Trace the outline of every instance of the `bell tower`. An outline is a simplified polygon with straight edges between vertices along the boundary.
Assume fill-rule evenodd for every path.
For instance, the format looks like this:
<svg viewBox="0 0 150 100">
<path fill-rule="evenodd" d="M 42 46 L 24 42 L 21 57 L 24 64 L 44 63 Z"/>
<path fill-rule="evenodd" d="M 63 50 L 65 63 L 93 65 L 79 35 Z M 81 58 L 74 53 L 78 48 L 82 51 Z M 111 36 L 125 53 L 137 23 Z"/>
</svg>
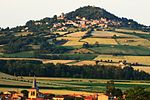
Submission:
<svg viewBox="0 0 150 100">
<path fill-rule="evenodd" d="M 34 77 L 32 85 L 32 87 L 33 88 L 29 89 L 29 97 L 28 98 L 32 99 L 30 100 L 38 98 L 39 90 L 37 86 L 35 77 Z"/>
</svg>

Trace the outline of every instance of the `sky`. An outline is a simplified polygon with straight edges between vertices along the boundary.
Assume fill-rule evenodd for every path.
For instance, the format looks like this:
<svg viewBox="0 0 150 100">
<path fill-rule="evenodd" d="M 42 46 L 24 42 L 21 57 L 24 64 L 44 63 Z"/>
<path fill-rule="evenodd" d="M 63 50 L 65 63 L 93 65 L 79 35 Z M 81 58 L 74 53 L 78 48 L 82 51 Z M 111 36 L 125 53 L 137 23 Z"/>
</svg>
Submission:
<svg viewBox="0 0 150 100">
<path fill-rule="evenodd" d="M 67 13 L 81 7 L 89 5 L 103 8 L 108 11 L 116 15 L 116 16 L 130 18 L 128 19 L 133 19 L 138 22 L 149 26 L 150 24 L 150 8 L 149 3 L 150 5 L 150 0 L 0 0 L 0 27 L 4 27 L 2 28 L 9 27 L 13 27 L 21 25 L 24 25 L 27 21 L 32 20 L 39 20 L 46 17 L 51 17 L 54 15 L 60 15 L 62 12 Z"/>
</svg>

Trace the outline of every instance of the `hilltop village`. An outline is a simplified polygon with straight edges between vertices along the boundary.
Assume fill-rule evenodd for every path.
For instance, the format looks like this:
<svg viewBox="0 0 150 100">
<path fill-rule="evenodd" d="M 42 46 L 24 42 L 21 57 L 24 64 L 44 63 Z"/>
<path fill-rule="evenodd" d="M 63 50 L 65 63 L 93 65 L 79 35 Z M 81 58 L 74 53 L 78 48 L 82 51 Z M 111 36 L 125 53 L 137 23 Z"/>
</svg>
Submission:
<svg viewBox="0 0 150 100">
<path fill-rule="evenodd" d="M 56 28 L 57 28 L 58 31 L 63 31 L 67 30 L 68 26 L 72 26 L 85 29 L 90 28 L 95 28 L 95 27 L 99 29 L 104 29 L 109 27 L 107 26 L 111 27 L 109 26 L 114 26 L 116 27 L 121 26 L 121 22 L 111 21 L 113 20 L 108 20 L 105 18 L 101 18 L 98 20 L 89 20 L 84 17 L 76 16 L 76 19 L 74 20 L 69 20 L 65 18 L 65 14 L 63 12 L 62 15 L 58 17 L 57 16 L 57 20 L 64 20 L 64 22 L 60 23 L 54 23 L 52 30 Z M 37 24 L 43 24 L 41 23 L 34 23 Z"/>
<path fill-rule="evenodd" d="M 72 20 L 67 19 L 64 13 L 61 14 L 61 15 L 57 17 L 56 15 L 52 18 L 57 22 L 53 23 L 52 27 L 47 27 L 51 30 L 50 31 L 54 32 L 52 31 L 67 31 L 67 29 L 71 27 L 80 28 L 84 30 L 84 29 L 95 28 L 99 30 L 108 29 L 108 27 L 120 27 L 122 23 L 121 22 L 121 21 L 110 20 L 106 18 L 100 18 L 99 20 L 95 19 L 96 20 L 92 19 L 87 19 L 84 17 L 76 16 L 76 18 Z M 35 21 L 31 23 L 34 24 L 36 26 L 41 26 L 45 25 L 46 26 L 50 24 L 49 22 Z M 27 27 L 23 27 L 25 28 L 21 29 L 21 32 L 27 32 L 30 30 L 28 30 L 29 28 Z"/>
</svg>

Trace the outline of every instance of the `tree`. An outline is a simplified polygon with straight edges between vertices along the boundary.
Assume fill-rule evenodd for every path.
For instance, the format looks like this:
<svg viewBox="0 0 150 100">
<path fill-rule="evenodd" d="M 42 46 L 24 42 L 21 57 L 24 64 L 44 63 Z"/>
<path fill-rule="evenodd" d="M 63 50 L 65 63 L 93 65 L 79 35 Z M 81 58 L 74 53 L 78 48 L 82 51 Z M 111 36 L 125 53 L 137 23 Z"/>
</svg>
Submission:
<svg viewBox="0 0 150 100">
<path fill-rule="evenodd" d="M 109 94 L 107 95 L 112 94 L 113 89 L 115 89 L 114 82 L 113 80 L 109 80 L 111 81 L 107 81 L 106 88 L 106 94 Z"/>
<path fill-rule="evenodd" d="M 24 97 L 27 98 L 28 98 L 28 93 L 30 93 L 26 90 L 22 90 L 21 93 L 23 93 Z"/>
<path fill-rule="evenodd" d="M 97 40 L 94 45 L 97 47 L 99 46 L 99 42 Z"/>
<path fill-rule="evenodd" d="M 53 21 L 56 22 L 57 20 L 57 15 L 54 15 L 53 17 Z"/>
<path fill-rule="evenodd" d="M 116 98 L 121 99 L 123 95 L 122 91 L 123 90 L 114 88 L 112 92 L 112 95 L 118 97 Z"/>
<path fill-rule="evenodd" d="M 91 46 L 88 44 L 90 43 L 86 42 L 83 44 L 83 48 L 87 48 Z"/>
<path fill-rule="evenodd" d="M 150 92 L 146 91 L 145 88 L 141 87 L 135 87 L 126 91 L 126 100 L 150 100 Z"/>
</svg>

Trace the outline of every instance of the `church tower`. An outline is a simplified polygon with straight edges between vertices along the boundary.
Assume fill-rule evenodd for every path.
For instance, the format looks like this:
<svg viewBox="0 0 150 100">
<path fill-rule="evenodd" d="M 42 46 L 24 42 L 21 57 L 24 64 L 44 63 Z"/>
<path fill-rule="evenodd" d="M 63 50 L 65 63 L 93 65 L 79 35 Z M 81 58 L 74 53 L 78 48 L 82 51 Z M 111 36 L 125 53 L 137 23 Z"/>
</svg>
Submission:
<svg viewBox="0 0 150 100">
<path fill-rule="evenodd" d="M 32 85 L 32 87 L 33 88 L 29 89 L 29 97 L 28 98 L 32 99 L 30 100 L 38 98 L 39 93 L 39 89 L 38 89 L 35 77 L 34 77 Z"/>
</svg>

